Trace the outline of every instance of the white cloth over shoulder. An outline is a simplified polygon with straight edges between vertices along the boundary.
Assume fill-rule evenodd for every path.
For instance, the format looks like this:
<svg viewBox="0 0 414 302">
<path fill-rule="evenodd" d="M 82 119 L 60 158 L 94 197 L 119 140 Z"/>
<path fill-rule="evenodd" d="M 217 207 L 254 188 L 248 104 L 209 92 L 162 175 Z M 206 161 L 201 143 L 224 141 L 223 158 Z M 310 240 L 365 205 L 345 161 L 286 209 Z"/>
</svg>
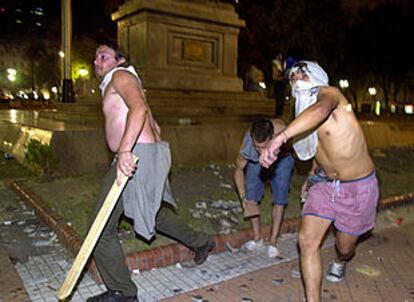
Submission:
<svg viewBox="0 0 414 302">
<path fill-rule="evenodd" d="M 292 87 L 292 95 L 296 98 L 295 107 L 295 117 L 299 115 L 305 110 L 316 102 L 320 87 L 324 86 L 328 86 L 328 76 L 326 73 L 317 63 L 309 61 L 300 61 L 304 63 L 304 67 L 293 67 L 290 73 L 300 70 L 306 73 L 311 81 L 310 83 L 302 81 L 297 81 L 295 87 Z M 308 160 L 315 156 L 317 149 L 318 139 L 316 130 L 311 133 L 305 133 L 305 136 L 300 137 L 293 145 L 294 149 L 300 160 Z"/>
<path fill-rule="evenodd" d="M 106 89 L 106 88 L 112 79 L 113 73 L 119 70 L 124 70 L 129 72 L 133 74 L 138 80 L 141 85 L 142 82 L 137 73 L 135 69 L 131 64 L 130 66 L 126 67 L 116 67 L 106 74 L 103 79 L 99 87 L 101 92 L 102 97 L 103 96 Z"/>
</svg>

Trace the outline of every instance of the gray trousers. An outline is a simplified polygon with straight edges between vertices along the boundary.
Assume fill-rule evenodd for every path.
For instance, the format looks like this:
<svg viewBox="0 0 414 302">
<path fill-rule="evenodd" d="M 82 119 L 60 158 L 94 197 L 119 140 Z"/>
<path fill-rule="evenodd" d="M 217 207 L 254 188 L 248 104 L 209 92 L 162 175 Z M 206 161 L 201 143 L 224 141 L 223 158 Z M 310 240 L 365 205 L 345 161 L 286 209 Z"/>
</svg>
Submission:
<svg viewBox="0 0 414 302">
<path fill-rule="evenodd" d="M 121 244 L 118 238 L 118 227 L 123 210 L 122 196 L 118 202 L 109 219 L 94 250 L 93 255 L 99 271 L 104 282 L 107 288 L 112 290 L 119 291 L 128 296 L 136 295 L 137 289 L 130 277 L 130 273 L 125 263 L 125 258 Z M 195 231 L 182 221 L 179 218 L 172 210 L 165 206 L 161 206 L 159 212 L 157 213 L 155 227 L 157 231 L 166 235 L 182 243 L 192 250 L 205 244 L 208 240 L 208 235 L 200 232 Z M 91 218 L 91 225 L 108 193 L 116 177 L 116 165 L 113 165 L 103 179 L 94 214 Z"/>
</svg>

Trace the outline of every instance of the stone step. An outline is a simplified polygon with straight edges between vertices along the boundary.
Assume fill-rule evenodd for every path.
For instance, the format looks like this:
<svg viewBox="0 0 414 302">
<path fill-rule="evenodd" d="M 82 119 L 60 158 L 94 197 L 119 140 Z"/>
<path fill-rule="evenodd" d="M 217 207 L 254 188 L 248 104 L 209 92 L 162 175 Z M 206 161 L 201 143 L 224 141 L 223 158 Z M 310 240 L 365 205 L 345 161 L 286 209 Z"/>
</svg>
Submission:
<svg viewBox="0 0 414 302">
<path fill-rule="evenodd" d="M 167 91 L 152 91 L 147 93 L 147 100 L 151 107 L 154 106 L 187 107 L 194 107 L 195 103 L 199 107 L 231 107 L 252 108 L 252 109 L 256 108 L 272 106 L 274 100 L 264 96 L 260 93 L 245 92 L 241 93 L 223 93 L 185 92 Z M 75 103 L 57 104 L 58 111 L 73 112 L 82 112 L 101 111 L 102 104 L 97 96 L 96 98 L 80 99 Z"/>
<path fill-rule="evenodd" d="M 229 93 L 185 91 L 152 90 L 147 93 L 148 102 L 155 117 L 160 124 L 184 124 L 217 123 L 241 122 L 250 121 L 259 116 L 271 116 L 274 111 L 274 100 L 264 97 L 261 93 L 251 92 Z M 82 125 L 99 122 L 103 122 L 102 106 L 98 97 L 93 98 L 79 99 L 77 103 L 61 104 L 57 104 L 57 111 L 49 111 L 40 113 L 42 117 L 59 121 L 80 123 Z"/>
<path fill-rule="evenodd" d="M 256 118 L 262 115 L 258 114 L 249 114 L 234 116 L 228 116 L 224 117 L 220 116 L 199 116 L 180 114 L 182 115 L 174 114 L 170 114 L 166 112 L 160 112 L 154 111 L 154 117 L 160 125 L 183 125 L 206 124 L 227 124 L 245 122 L 251 122 Z M 104 117 L 102 113 L 91 112 L 89 113 L 68 113 L 56 112 L 52 113 L 48 112 L 40 112 L 40 118 L 46 119 L 83 125 L 95 125 L 103 127 L 104 121 Z M 263 115 L 268 115 L 264 113 Z"/>
</svg>

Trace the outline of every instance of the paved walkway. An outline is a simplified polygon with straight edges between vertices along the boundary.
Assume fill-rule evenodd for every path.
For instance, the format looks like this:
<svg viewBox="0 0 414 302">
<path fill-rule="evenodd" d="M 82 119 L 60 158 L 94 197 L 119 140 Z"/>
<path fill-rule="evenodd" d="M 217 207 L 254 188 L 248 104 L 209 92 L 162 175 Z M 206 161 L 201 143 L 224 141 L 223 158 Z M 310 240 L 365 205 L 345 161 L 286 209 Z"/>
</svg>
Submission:
<svg viewBox="0 0 414 302">
<path fill-rule="evenodd" d="M 132 272 L 133 280 L 138 284 L 140 301 L 302 301 L 303 291 L 298 264 L 295 234 L 283 235 L 279 243 L 283 258 L 271 260 L 267 258 L 265 249 L 251 253 L 235 249 L 210 256 L 205 264 L 188 270 L 177 265 L 141 273 L 137 271 Z M 354 261 L 350 264 L 346 281 L 340 284 L 323 284 L 323 301 L 414 301 L 414 257 L 412 253 L 414 246 L 414 205 L 380 213 L 376 230 L 373 237 L 361 243 Z M 33 212 L 27 209 L 7 187 L 1 186 L 0 191 L 3 204 L 13 215 L 8 217 L 2 216 L 0 222 L 0 233 L 9 235 L 12 228 L 16 234 L 27 234 L 34 252 L 25 259 L 16 258 L 15 271 L 2 265 L 2 275 L 11 276 L 17 272 L 23 284 L 15 288 L 24 287 L 29 298 L 21 291 L 17 290 L 12 298 L 4 293 L 4 284 L 0 283 L 2 287 L 0 301 L 30 301 L 41 302 L 56 301 L 56 293 L 70 267 L 73 260 L 59 243 L 53 233 L 38 222 Z M 84 275 L 73 296 L 71 301 L 85 301 L 87 297 L 105 291 L 104 286 L 96 284 L 88 275 Z M 333 257 L 332 236 L 325 241 L 324 258 L 325 265 Z M 403 217 L 401 226 L 394 222 Z"/>
<path fill-rule="evenodd" d="M 375 301 L 402 302 L 414 301 L 414 223 L 402 227 L 390 229 L 378 233 L 361 244 L 358 248 L 356 256 L 348 265 L 346 279 L 337 285 L 324 280 L 322 287 L 322 301 L 355 302 Z M 263 302 L 272 301 L 304 301 L 304 293 L 299 271 L 299 263 L 296 259 L 279 265 L 275 265 L 242 275 L 225 282 L 205 287 L 164 300 L 169 302 L 202 301 L 226 301 L 230 302 L 249 301 Z M 334 256 L 332 247 L 323 250 L 322 257 L 325 269 Z"/>
</svg>

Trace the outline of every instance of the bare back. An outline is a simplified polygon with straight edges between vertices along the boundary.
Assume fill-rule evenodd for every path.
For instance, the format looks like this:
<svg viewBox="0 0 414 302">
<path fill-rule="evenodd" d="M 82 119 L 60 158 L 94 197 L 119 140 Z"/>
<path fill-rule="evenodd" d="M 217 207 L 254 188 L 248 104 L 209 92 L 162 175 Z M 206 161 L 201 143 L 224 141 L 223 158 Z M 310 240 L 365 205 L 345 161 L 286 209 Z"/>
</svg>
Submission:
<svg viewBox="0 0 414 302">
<path fill-rule="evenodd" d="M 373 171 L 374 165 L 369 155 L 363 132 L 356 118 L 351 105 L 342 94 L 328 87 L 329 88 L 321 88 L 320 95 L 329 90 L 329 93 L 334 93 L 339 98 L 339 102 L 326 121 L 318 128 L 318 146 L 316 156 L 316 160 L 330 178 L 344 180 L 352 180 L 361 178 L 367 175 Z"/>
<path fill-rule="evenodd" d="M 125 88 L 129 92 L 121 91 L 117 91 L 114 87 L 112 81 L 108 84 L 103 97 L 103 112 L 105 116 L 105 130 L 107 143 L 111 151 L 116 152 L 118 151 L 127 126 L 130 109 L 124 99 L 125 95 L 132 96 L 133 99 L 139 99 L 137 107 L 145 107 L 145 115 L 142 128 L 137 138 L 137 143 L 152 143 L 160 141 L 160 129 L 153 116 L 145 98 L 145 95 L 142 87 L 136 78 L 130 73 L 130 79 Z M 117 71 L 114 75 L 115 77 L 118 72 L 129 73 L 125 71 Z M 136 83 L 131 83 L 132 80 Z M 120 95 L 124 95 L 124 98 Z"/>
</svg>

